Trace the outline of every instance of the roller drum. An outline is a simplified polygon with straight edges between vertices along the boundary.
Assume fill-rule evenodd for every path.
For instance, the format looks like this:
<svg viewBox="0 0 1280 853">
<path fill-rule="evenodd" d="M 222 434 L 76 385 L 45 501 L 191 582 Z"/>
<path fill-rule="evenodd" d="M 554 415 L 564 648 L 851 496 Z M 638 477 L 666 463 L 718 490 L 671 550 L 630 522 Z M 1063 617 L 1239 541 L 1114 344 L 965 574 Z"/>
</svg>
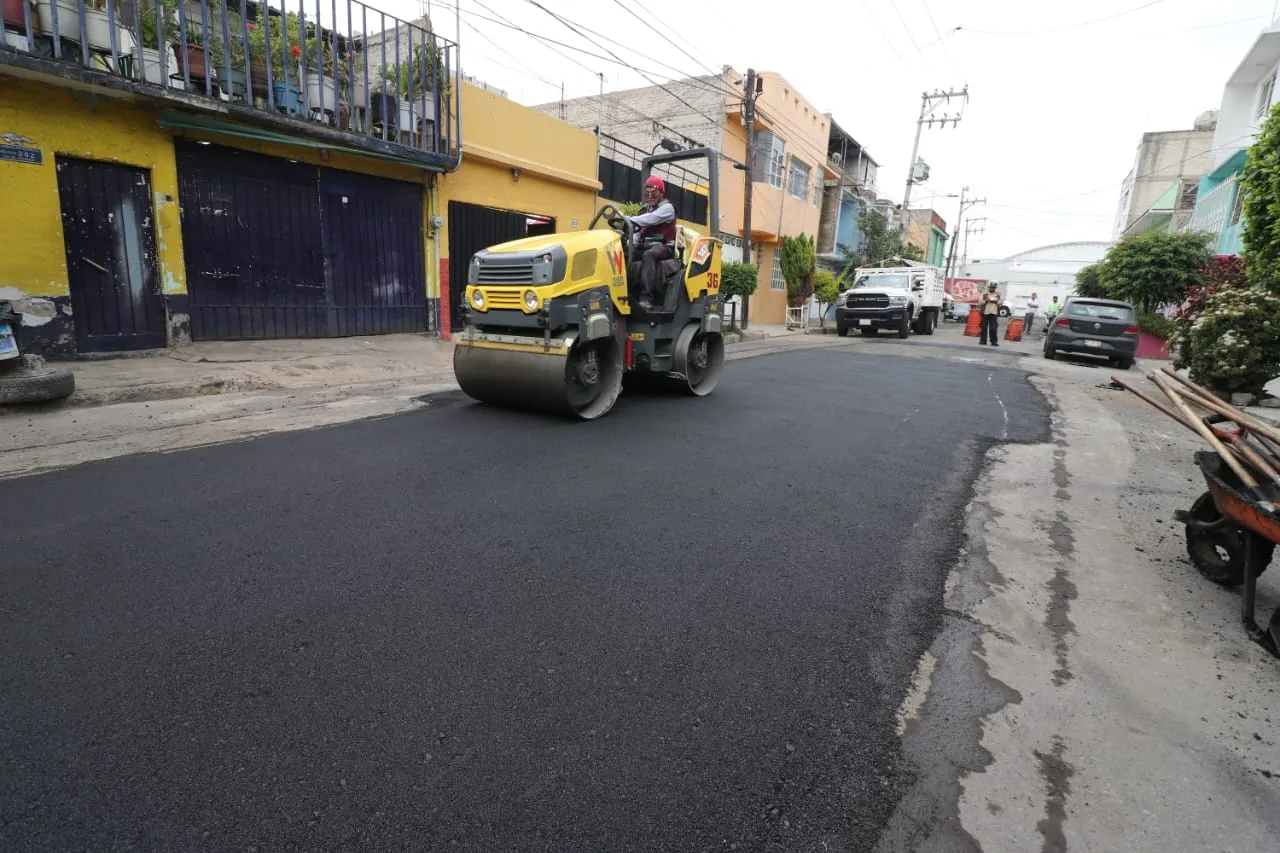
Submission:
<svg viewBox="0 0 1280 853">
<path fill-rule="evenodd" d="M 491 404 L 532 410 L 589 420 L 601 417 L 610 411 L 620 394 L 623 370 L 616 340 L 607 338 L 574 346 L 567 355 L 459 345 L 454 349 L 454 372 L 461 389 L 474 399 Z"/>
</svg>

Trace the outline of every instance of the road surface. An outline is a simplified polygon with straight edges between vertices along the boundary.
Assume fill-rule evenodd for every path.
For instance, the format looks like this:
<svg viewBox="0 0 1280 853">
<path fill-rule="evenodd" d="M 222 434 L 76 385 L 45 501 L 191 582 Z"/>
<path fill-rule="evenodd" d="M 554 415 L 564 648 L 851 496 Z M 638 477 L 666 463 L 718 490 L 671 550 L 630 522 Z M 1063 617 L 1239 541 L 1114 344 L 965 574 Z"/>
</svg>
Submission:
<svg viewBox="0 0 1280 853">
<path fill-rule="evenodd" d="M 412 414 L 183 452 L 116 459 L 5 483 L 1 541 L 0 850 L 463 850 L 488 851 L 869 850 L 912 779 L 901 758 L 895 719 L 917 662 L 940 627 L 943 584 L 960 544 L 963 510 L 986 448 L 996 441 L 1044 441 L 1049 406 L 1018 371 L 837 346 L 734 361 L 713 397 L 628 396 L 606 420 L 585 425 L 489 408 L 451 394 Z"/>
</svg>

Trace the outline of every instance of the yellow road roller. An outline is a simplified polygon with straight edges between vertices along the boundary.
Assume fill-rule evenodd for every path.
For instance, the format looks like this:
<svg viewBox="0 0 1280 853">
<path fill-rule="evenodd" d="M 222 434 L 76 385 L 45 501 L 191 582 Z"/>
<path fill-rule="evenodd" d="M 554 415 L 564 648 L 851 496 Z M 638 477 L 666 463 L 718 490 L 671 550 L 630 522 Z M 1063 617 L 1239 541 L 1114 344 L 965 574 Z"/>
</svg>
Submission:
<svg viewBox="0 0 1280 853">
<path fill-rule="evenodd" d="M 708 235 L 680 226 L 672 259 L 663 262 L 664 299 L 646 308 L 640 304 L 640 256 L 644 247 L 635 245 L 633 225 L 609 203 L 598 210 L 587 230 L 519 239 L 479 251 L 470 259 L 466 291 L 466 325 L 455 338 L 454 372 L 461 389 L 474 400 L 591 420 L 604 416 L 614 407 L 626 380 L 672 383 L 693 396 L 707 396 L 715 387 L 725 367 L 720 286 L 722 243 L 713 236 L 718 220 L 718 151 L 702 148 L 651 155 L 642 163 L 642 181 L 649 179 L 655 166 L 689 160 L 706 160 L 709 189 Z"/>
</svg>

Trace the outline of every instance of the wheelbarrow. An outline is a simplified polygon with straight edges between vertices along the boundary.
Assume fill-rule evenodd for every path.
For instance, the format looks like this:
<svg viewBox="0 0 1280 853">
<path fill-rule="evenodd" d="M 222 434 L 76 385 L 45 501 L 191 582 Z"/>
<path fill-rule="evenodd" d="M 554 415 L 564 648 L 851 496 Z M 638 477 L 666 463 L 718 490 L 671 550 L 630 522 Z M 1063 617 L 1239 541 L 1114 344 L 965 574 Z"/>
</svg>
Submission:
<svg viewBox="0 0 1280 853">
<path fill-rule="evenodd" d="M 1207 483 L 1208 490 L 1195 501 L 1190 510 L 1178 510 L 1174 517 L 1185 525 L 1187 551 L 1198 571 L 1209 580 L 1223 586 L 1234 587 L 1243 585 L 1242 620 L 1249 637 L 1263 646 L 1273 656 L 1280 657 L 1280 606 L 1273 610 L 1265 629 L 1254 619 L 1257 580 L 1271 562 L 1276 545 L 1280 542 L 1280 514 L 1275 507 L 1280 501 L 1280 489 L 1273 483 L 1263 483 L 1255 488 L 1247 487 L 1216 451 L 1199 451 L 1193 456 Z"/>
</svg>

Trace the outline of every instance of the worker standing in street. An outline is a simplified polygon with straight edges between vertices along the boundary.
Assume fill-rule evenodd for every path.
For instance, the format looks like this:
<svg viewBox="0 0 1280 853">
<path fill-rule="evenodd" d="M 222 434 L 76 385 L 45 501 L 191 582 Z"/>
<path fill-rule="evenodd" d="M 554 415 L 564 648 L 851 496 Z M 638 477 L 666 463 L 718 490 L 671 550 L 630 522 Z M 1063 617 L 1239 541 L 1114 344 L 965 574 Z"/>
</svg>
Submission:
<svg viewBox="0 0 1280 853">
<path fill-rule="evenodd" d="M 1040 307 L 1038 301 L 1037 294 L 1033 292 L 1027 302 L 1025 307 L 1024 324 L 1025 326 L 1023 334 L 1030 334 L 1033 328 L 1035 317 Z"/>
<path fill-rule="evenodd" d="M 1052 297 L 1051 303 L 1046 308 L 1046 324 L 1044 334 L 1047 335 L 1050 328 L 1061 311 L 1062 307 L 1056 295 Z"/>
<path fill-rule="evenodd" d="M 1001 301 L 996 282 L 990 282 L 987 292 L 983 293 L 980 302 L 981 317 L 980 336 L 980 345 L 986 345 L 989 337 L 991 346 L 998 346 L 998 319 Z"/>
</svg>

